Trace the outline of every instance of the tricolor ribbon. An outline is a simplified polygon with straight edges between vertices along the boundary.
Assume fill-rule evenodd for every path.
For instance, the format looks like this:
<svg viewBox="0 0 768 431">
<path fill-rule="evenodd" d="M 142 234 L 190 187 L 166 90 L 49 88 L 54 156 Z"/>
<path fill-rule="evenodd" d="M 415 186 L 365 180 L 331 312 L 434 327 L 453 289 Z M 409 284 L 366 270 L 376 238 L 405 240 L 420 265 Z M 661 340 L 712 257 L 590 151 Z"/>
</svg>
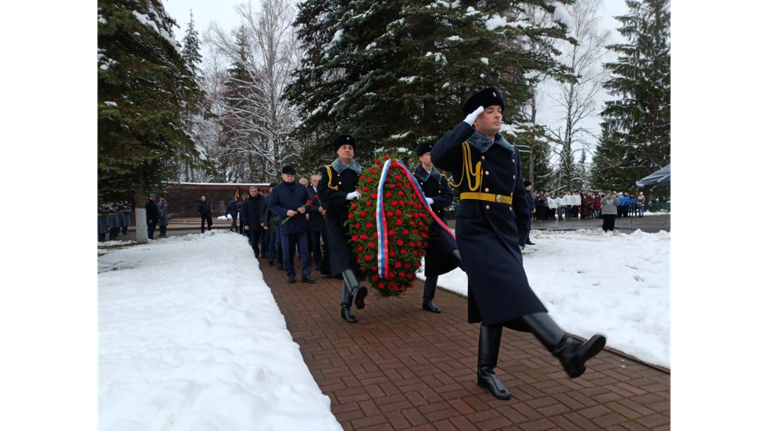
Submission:
<svg viewBox="0 0 768 431">
<path fill-rule="evenodd" d="M 405 173 L 409 183 L 415 191 L 418 198 L 440 228 L 455 238 L 454 232 L 443 222 L 441 218 L 434 213 L 429 205 L 423 192 L 416 179 L 403 163 L 398 160 L 393 161 L 388 158 L 383 166 L 379 182 L 376 205 L 376 214 L 378 241 L 377 261 L 378 263 L 378 274 L 380 278 L 386 279 L 389 266 L 388 234 L 387 225 L 384 209 L 384 205 L 385 183 L 389 169 L 393 166 L 398 167 Z"/>
</svg>

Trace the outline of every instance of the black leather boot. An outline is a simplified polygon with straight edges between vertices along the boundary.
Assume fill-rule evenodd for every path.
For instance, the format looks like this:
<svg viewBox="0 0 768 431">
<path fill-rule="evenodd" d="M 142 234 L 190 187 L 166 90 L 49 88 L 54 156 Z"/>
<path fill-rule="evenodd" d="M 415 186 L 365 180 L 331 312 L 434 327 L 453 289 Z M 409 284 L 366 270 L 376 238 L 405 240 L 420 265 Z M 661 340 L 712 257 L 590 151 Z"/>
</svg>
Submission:
<svg viewBox="0 0 768 431">
<path fill-rule="evenodd" d="M 441 313 L 440 309 L 432 303 L 435 295 L 438 277 L 436 276 L 426 277 L 424 288 L 422 309 L 435 313 Z"/>
<path fill-rule="evenodd" d="M 350 269 L 342 271 L 342 275 L 344 282 L 349 289 L 350 293 L 354 298 L 354 302 L 357 309 L 363 309 L 365 306 L 364 300 L 368 293 L 366 286 L 361 286 L 353 270 Z"/>
<path fill-rule="evenodd" d="M 452 251 L 451 255 L 455 262 L 462 271 L 465 271 L 462 264 L 462 260 L 458 249 Z"/>
<path fill-rule="evenodd" d="M 350 323 L 357 323 L 358 319 L 351 313 L 352 296 L 345 281 L 342 286 L 341 301 L 341 317 L 345 320 Z"/>
<path fill-rule="evenodd" d="M 551 318 L 547 313 L 543 312 L 523 316 L 523 320 L 533 333 L 549 351 L 559 358 L 564 369 L 570 378 L 576 378 L 582 375 L 586 370 L 585 363 L 599 353 L 604 347 L 607 339 L 601 335 L 595 335 L 585 342 L 578 341 L 565 333 Z"/>
<path fill-rule="evenodd" d="M 505 385 L 499 381 L 494 370 L 497 364 L 503 326 L 501 325 L 488 326 L 481 323 L 480 339 L 479 343 L 478 356 L 477 377 L 479 386 L 488 389 L 496 398 L 504 400 L 509 400 L 511 395 Z"/>
</svg>

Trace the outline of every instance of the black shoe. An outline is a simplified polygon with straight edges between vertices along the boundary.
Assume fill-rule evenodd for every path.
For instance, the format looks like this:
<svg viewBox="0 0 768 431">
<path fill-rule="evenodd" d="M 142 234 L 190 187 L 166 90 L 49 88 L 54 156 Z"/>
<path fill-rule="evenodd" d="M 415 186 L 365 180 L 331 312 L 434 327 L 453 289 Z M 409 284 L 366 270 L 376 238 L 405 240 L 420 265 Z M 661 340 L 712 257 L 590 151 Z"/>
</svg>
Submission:
<svg viewBox="0 0 768 431">
<path fill-rule="evenodd" d="M 344 282 L 344 289 L 347 289 L 351 296 L 354 296 L 354 302 L 357 308 L 362 310 L 365 306 L 364 300 L 368 293 L 367 287 L 361 285 L 352 269 L 343 270 L 340 275 Z M 346 303 L 351 305 L 351 301 Z"/>
<path fill-rule="evenodd" d="M 424 285 L 424 289 L 422 309 L 435 313 L 439 313 L 442 311 L 431 302 L 435 296 L 437 284 L 438 276 L 430 276 L 425 279 Z M 454 250 L 455 253 L 458 254 L 458 250 Z M 460 258 L 459 261 L 460 264 Z"/>
<path fill-rule="evenodd" d="M 365 306 L 364 300 L 368 293 L 368 289 L 364 286 L 360 286 L 358 290 L 357 294 L 354 299 L 354 302 L 357 309 L 363 309 Z"/>
<path fill-rule="evenodd" d="M 268 262 L 268 263 L 270 266 L 274 265 L 274 260 L 270 259 Z"/>
<path fill-rule="evenodd" d="M 296 283 L 295 276 L 288 276 L 288 282 L 289 284 L 293 284 Z"/>
<path fill-rule="evenodd" d="M 479 368 L 477 371 L 478 385 L 483 388 L 488 389 L 495 398 L 503 400 L 507 400 L 511 399 L 511 395 L 509 391 L 503 383 L 501 383 L 494 371 Z"/>
<path fill-rule="evenodd" d="M 504 384 L 500 382 L 496 375 L 494 370 L 497 364 L 503 327 L 499 325 L 490 326 L 481 324 L 480 338 L 478 348 L 477 381 L 479 386 L 487 389 L 497 398 L 503 400 L 510 400 L 511 394 Z"/>
<path fill-rule="evenodd" d="M 585 363 L 600 352 L 606 344 L 606 338 L 601 335 L 596 335 L 586 342 L 577 341 L 562 330 L 551 318 L 546 312 L 523 315 L 522 320 L 530 330 L 554 356 L 560 359 L 564 369 L 570 378 L 576 378 L 582 375 L 586 370 Z"/>
<path fill-rule="evenodd" d="M 352 314 L 350 308 L 346 305 L 342 305 L 341 308 L 341 315 L 342 319 L 343 319 L 350 323 L 357 323 L 358 319 Z"/>
<path fill-rule="evenodd" d="M 525 244 L 528 245 L 536 245 L 530 241 L 531 240 L 526 240 Z"/>
<path fill-rule="evenodd" d="M 570 378 L 576 378 L 582 375 L 586 370 L 585 362 L 597 355 L 605 346 L 606 342 L 606 338 L 601 335 L 595 335 L 585 342 L 577 341 L 569 336 L 563 338 L 553 353 L 560 359 L 564 369 Z"/>
<path fill-rule="evenodd" d="M 301 281 L 303 282 L 301 283 L 315 283 L 316 280 L 310 276 L 303 276 Z"/>
<path fill-rule="evenodd" d="M 422 306 L 422 309 L 425 310 L 429 311 L 433 313 L 441 313 L 441 312 L 440 308 L 439 308 L 433 304 L 431 300 L 425 299 L 424 298 Z"/>
</svg>

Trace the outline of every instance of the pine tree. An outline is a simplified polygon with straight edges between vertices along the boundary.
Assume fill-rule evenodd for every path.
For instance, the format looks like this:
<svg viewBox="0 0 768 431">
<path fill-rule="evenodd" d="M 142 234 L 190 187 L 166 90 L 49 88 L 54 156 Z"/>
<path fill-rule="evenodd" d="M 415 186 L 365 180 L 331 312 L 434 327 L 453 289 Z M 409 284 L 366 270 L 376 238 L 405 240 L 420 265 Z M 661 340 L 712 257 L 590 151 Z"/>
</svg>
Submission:
<svg viewBox="0 0 768 431">
<path fill-rule="evenodd" d="M 520 7 L 524 2 L 485 2 L 463 7 L 459 1 L 450 2 L 439 0 L 429 4 L 413 0 L 385 2 L 370 0 L 308 0 L 299 5 L 300 10 L 295 24 L 307 54 L 288 93 L 288 98 L 300 107 L 303 121 L 298 133 L 303 137 L 315 140 L 311 154 L 327 160 L 329 144 L 337 133 L 351 133 L 357 137 L 367 157 L 374 157 L 372 149 L 381 147 L 391 150 L 401 146 L 410 147 L 423 140 L 435 140 L 463 118 L 460 107 L 472 93 L 490 85 L 498 86 L 506 99 L 505 124 L 518 124 L 524 122 L 516 108 L 528 99 L 528 73 L 539 71 L 568 80 L 568 70 L 555 61 L 557 53 L 550 40 L 566 38 L 567 26 L 557 21 L 546 27 L 530 24 Z M 556 6 L 545 0 L 526 1 L 553 14 Z M 530 50 L 531 40 L 545 40 L 546 50 Z"/>
<path fill-rule="evenodd" d="M 254 98 L 259 96 L 255 90 L 257 86 L 253 84 L 256 78 L 249 71 L 249 66 L 254 64 L 250 48 L 250 40 L 246 28 L 241 26 L 235 34 L 236 57 L 227 70 L 227 76 L 224 82 L 225 87 L 224 96 L 225 106 L 221 116 L 224 135 L 224 148 L 218 161 L 220 165 L 221 181 L 250 181 L 254 180 L 253 160 L 240 149 L 251 146 L 253 139 L 251 129 L 245 123 L 242 113 L 253 113 L 255 109 L 253 102 Z"/>
<path fill-rule="evenodd" d="M 544 126 L 528 123 L 522 127 L 516 134 L 514 142 L 516 147 L 521 150 L 521 163 L 525 168 L 530 166 L 531 157 L 533 157 L 533 176 L 530 175 L 530 169 L 523 169 L 525 179 L 533 182 L 535 191 L 548 190 L 551 188 L 552 169 L 549 163 L 551 152 L 550 144 L 552 139 Z"/>
<path fill-rule="evenodd" d="M 182 42 L 183 46 L 182 55 L 189 69 L 198 80 L 200 76 L 200 69 L 199 67 L 202 62 L 202 57 L 200 53 L 200 43 L 198 33 L 195 29 L 192 10 L 190 8 L 190 18 L 185 35 Z"/>
<path fill-rule="evenodd" d="M 607 102 L 602 116 L 605 123 L 594 163 L 596 185 L 602 188 L 628 190 L 635 189 L 635 181 L 670 163 L 670 19 L 669 0 L 626 0 L 630 14 L 616 18 L 623 24 L 619 30 L 629 43 L 612 45 L 607 48 L 618 53 L 618 61 L 605 65 L 613 74 L 605 86 L 610 94 L 620 99 Z"/>
<path fill-rule="evenodd" d="M 183 118 L 184 106 L 202 95 L 186 64 L 173 36 L 172 27 L 176 23 L 165 13 L 161 0 L 99 0 L 98 50 L 98 191 L 100 199 L 132 200 L 137 210 L 137 226 L 145 228 L 142 204 L 148 191 L 164 189 L 167 182 L 178 178 L 179 160 L 196 160 L 199 155 L 184 127 Z"/>
</svg>

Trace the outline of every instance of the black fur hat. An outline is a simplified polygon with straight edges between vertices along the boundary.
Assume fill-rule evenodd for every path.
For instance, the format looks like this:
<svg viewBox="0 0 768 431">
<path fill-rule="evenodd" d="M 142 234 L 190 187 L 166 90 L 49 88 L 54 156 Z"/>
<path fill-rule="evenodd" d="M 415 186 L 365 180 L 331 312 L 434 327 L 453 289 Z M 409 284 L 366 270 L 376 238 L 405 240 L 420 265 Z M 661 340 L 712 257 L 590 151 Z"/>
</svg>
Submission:
<svg viewBox="0 0 768 431">
<path fill-rule="evenodd" d="M 486 108 L 492 105 L 499 105 L 503 112 L 505 108 L 505 103 L 501 93 L 496 87 L 488 87 L 472 95 L 463 107 L 463 111 L 464 115 L 468 115 L 476 110 L 480 106 Z"/>
<path fill-rule="evenodd" d="M 334 151 L 338 151 L 341 146 L 347 144 L 351 145 L 356 152 L 357 146 L 357 142 L 354 137 L 350 135 L 344 134 L 337 137 L 334 143 Z"/>
<path fill-rule="evenodd" d="M 288 165 L 287 165 L 282 168 L 282 174 L 295 175 L 296 175 L 296 171 L 292 166 Z"/>
<path fill-rule="evenodd" d="M 419 157 L 426 153 L 431 152 L 431 150 L 435 143 L 429 142 L 426 143 L 422 143 L 417 146 L 416 152 Z"/>
</svg>

